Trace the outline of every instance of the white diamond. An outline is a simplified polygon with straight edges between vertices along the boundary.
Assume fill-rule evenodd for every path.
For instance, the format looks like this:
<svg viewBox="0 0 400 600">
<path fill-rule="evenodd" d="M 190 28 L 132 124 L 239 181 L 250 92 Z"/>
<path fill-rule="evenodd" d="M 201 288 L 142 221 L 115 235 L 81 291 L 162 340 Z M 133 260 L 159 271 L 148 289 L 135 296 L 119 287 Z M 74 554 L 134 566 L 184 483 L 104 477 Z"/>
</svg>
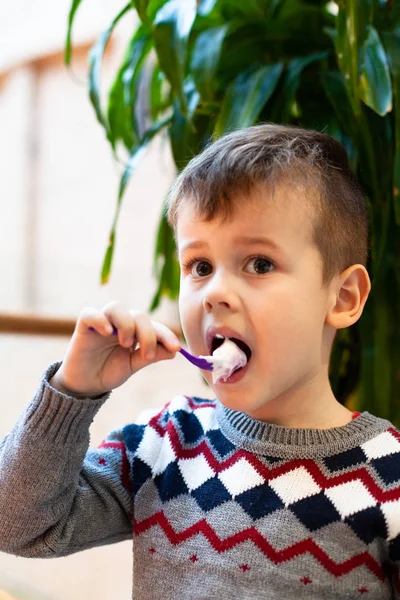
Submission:
<svg viewBox="0 0 400 600">
<path fill-rule="evenodd" d="M 163 439 L 151 426 L 145 428 L 144 434 L 142 439 L 138 447 L 137 452 L 137 456 L 148 465 L 152 467 L 157 458 L 159 454 Z"/>
<path fill-rule="evenodd" d="M 257 472 L 245 458 L 241 458 L 240 460 L 220 473 L 218 477 L 233 497 L 245 491 L 251 489 L 264 482 L 264 478 L 260 475 Z"/>
<path fill-rule="evenodd" d="M 208 430 L 218 429 L 219 425 L 216 416 L 216 411 L 214 407 L 210 406 L 206 406 L 197 408 L 194 413 L 200 422 L 205 434 Z"/>
<path fill-rule="evenodd" d="M 168 407 L 169 413 L 172 414 L 177 411 L 182 410 L 189 413 L 192 412 L 192 408 L 190 407 L 188 398 L 186 396 L 179 394 L 181 395 L 176 395 L 171 401 Z"/>
<path fill-rule="evenodd" d="M 163 439 L 162 447 L 160 449 L 159 454 L 152 470 L 154 476 L 163 473 L 167 466 L 176 459 L 176 456 L 172 446 L 170 438 L 168 433 L 166 433 Z"/>
<path fill-rule="evenodd" d="M 354 480 L 325 490 L 325 494 L 331 501 L 342 517 L 343 518 L 367 508 L 375 506 L 377 503 L 373 497 L 360 480 Z"/>
<path fill-rule="evenodd" d="M 391 540 L 397 537 L 400 533 L 400 500 L 396 500 L 382 503 L 380 507 L 383 513 L 385 518 L 388 531 L 388 540 Z"/>
<path fill-rule="evenodd" d="M 386 431 L 377 436 L 361 445 L 362 450 L 363 450 L 369 459 L 375 459 L 394 453 L 400 452 L 400 443 L 390 432 Z"/>
<path fill-rule="evenodd" d="M 215 473 L 206 460 L 202 453 L 194 458 L 186 459 L 182 459 L 178 461 L 178 465 L 182 474 L 184 480 L 190 491 L 194 490 L 210 478 L 214 477 Z"/>
<path fill-rule="evenodd" d="M 285 474 L 281 475 L 269 482 L 270 485 L 282 500 L 286 506 L 304 498 L 317 494 L 321 491 L 320 487 L 314 480 L 304 466 L 297 468 Z"/>
</svg>

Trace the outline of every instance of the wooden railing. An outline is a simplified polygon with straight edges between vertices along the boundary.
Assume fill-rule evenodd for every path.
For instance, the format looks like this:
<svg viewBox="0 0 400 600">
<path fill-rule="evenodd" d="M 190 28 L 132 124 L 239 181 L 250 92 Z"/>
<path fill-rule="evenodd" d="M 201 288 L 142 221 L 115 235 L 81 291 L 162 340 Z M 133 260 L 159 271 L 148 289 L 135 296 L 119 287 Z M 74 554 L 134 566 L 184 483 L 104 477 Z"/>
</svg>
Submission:
<svg viewBox="0 0 400 600">
<path fill-rule="evenodd" d="M 72 318 L 51 317 L 37 314 L 23 314 L 0 313 L 0 333 L 9 334 L 40 335 L 67 336 L 71 336 L 75 327 L 76 319 Z M 180 329 L 165 324 L 180 338 L 182 334 Z"/>
<path fill-rule="evenodd" d="M 4 313 L 0 313 L 0 333 L 26 334 L 41 335 L 62 335 L 69 336 L 73 333 L 75 326 L 75 320 L 72 318 L 49 317 L 44 315 L 24 313 L 20 314 Z"/>
</svg>

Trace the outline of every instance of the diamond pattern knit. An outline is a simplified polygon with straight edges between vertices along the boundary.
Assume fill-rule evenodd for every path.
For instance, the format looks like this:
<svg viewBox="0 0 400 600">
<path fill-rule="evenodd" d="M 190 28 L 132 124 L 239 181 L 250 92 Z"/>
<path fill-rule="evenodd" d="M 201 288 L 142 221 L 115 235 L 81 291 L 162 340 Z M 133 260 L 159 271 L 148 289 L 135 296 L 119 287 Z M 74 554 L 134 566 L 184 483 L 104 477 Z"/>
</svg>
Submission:
<svg viewBox="0 0 400 600">
<path fill-rule="evenodd" d="M 110 394 L 95 400 L 71 398 L 55 391 L 47 383 L 61 363 L 55 363 L 48 368 L 35 397 L 7 438 L 0 445 L 0 549 L 24 556 L 61 556 L 97 545 L 133 538 L 134 558 L 133 596 L 136 600 L 233 598 L 250 599 L 400 599 L 400 432 L 389 422 L 367 413 L 355 414 L 352 423 L 327 430 L 286 428 L 264 423 L 226 408 L 218 401 L 178 395 L 156 415 L 143 423 L 130 424 L 111 433 L 98 448 L 88 448 L 88 428 L 95 413 Z"/>
</svg>

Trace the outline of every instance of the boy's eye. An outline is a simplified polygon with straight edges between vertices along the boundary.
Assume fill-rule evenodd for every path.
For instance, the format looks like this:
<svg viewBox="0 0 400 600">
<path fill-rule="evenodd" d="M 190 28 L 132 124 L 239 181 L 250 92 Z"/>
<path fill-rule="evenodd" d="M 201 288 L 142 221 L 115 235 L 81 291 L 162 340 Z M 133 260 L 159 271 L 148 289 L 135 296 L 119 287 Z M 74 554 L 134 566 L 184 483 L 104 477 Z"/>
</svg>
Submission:
<svg viewBox="0 0 400 600">
<path fill-rule="evenodd" d="M 211 266 L 209 262 L 203 259 L 199 258 L 194 258 L 182 265 L 182 266 L 185 271 L 191 271 L 189 274 L 196 278 L 197 274 L 200 278 L 209 275 Z M 263 275 L 269 273 L 272 269 L 268 267 L 275 268 L 275 265 L 267 258 L 263 256 L 256 256 L 249 259 L 248 264 L 255 263 L 255 270 L 250 272 L 253 274 Z M 194 269 L 195 273 L 192 272 L 192 268 L 196 264 L 196 268 Z"/>
<path fill-rule="evenodd" d="M 257 267 L 257 274 L 265 274 L 269 272 L 273 269 L 266 268 L 266 265 L 270 265 L 274 268 L 275 266 L 270 260 L 265 257 L 259 256 L 250 259 L 249 263 L 250 262 L 254 261 L 256 265 L 262 265 Z"/>
<path fill-rule="evenodd" d="M 193 266 L 197 263 L 199 264 L 199 268 L 196 267 L 195 271 L 198 275 L 202 276 L 206 276 L 210 273 L 204 272 L 204 268 L 203 265 L 207 265 L 208 264 L 210 266 L 208 262 L 201 259 L 195 258 L 182 265 L 185 272 L 187 271 L 191 271 L 189 275 L 193 275 L 192 271 Z M 207 266 L 205 270 L 206 272 L 207 270 Z"/>
</svg>

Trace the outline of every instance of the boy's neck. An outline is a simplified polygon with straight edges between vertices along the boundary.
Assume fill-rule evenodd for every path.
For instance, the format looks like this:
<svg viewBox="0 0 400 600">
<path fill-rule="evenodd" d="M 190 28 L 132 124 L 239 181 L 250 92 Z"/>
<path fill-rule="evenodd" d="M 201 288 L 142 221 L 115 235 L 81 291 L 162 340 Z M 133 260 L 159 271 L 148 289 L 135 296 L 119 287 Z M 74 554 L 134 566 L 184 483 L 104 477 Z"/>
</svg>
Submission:
<svg viewBox="0 0 400 600">
<path fill-rule="evenodd" d="M 289 405 L 286 410 L 282 408 L 282 403 L 279 411 L 275 411 L 271 404 L 268 411 L 266 406 L 262 411 L 256 413 L 247 413 L 250 417 L 273 424 L 280 426 L 294 428 L 303 428 L 328 429 L 343 426 L 351 422 L 354 413 L 338 402 L 330 389 L 329 397 L 324 400 L 320 399 L 319 403 L 314 403 L 310 406 L 305 403 L 298 403 Z"/>
</svg>

